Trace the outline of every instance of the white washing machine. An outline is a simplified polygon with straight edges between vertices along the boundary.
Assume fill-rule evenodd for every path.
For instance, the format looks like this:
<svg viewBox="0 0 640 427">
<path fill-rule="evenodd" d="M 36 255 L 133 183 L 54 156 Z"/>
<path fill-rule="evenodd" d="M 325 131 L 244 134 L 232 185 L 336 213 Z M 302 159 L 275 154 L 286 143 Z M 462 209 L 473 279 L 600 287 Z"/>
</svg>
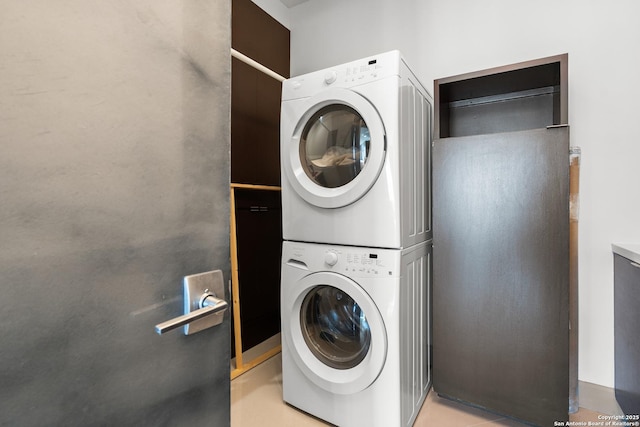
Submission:
<svg viewBox="0 0 640 427">
<path fill-rule="evenodd" d="M 283 247 L 281 294 L 283 394 L 285 402 L 330 423 L 341 426 L 412 426 L 431 384 L 430 330 L 431 258 L 431 242 L 424 242 L 407 249 L 368 248 L 285 241 Z"/>
<path fill-rule="evenodd" d="M 398 51 L 394 51 L 288 79 L 283 83 L 281 111 L 281 150 L 283 239 L 288 240 L 400 249 L 431 239 L 431 196 L 430 191 L 432 123 L 432 98 L 407 66 Z"/>
</svg>

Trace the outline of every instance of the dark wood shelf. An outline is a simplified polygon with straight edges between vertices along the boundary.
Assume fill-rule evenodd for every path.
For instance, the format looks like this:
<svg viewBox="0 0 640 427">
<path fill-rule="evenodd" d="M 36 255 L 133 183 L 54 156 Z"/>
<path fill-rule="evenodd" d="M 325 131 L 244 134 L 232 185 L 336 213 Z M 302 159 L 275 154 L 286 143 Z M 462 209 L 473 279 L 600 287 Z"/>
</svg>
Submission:
<svg viewBox="0 0 640 427">
<path fill-rule="evenodd" d="M 435 102 L 437 106 L 435 118 L 435 138 L 442 138 L 527 130 L 568 123 L 568 93 L 567 89 L 568 55 L 564 54 L 435 80 L 434 85 Z"/>
</svg>

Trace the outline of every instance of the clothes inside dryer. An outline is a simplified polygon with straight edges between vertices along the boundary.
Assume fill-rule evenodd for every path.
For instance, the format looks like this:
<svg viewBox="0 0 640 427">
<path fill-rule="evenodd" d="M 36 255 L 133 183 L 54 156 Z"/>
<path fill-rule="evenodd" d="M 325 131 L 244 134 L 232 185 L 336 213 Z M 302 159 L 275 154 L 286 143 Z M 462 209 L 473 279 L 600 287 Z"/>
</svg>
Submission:
<svg viewBox="0 0 640 427">
<path fill-rule="evenodd" d="M 364 120 L 358 112 L 352 108 L 342 104 L 331 104 L 319 110 L 308 120 L 302 133 L 300 141 L 300 161 L 308 177 L 321 187 L 334 188 L 347 184 L 355 178 L 365 166 L 368 159 L 370 140 L 369 130 Z"/>
<path fill-rule="evenodd" d="M 338 369 L 350 369 L 359 364 L 366 357 L 371 341 L 371 331 L 364 312 L 354 299 L 341 289 L 326 285 L 322 285 L 312 289 L 304 299 L 301 308 L 300 319 L 304 339 L 313 354 L 321 361 L 331 367 Z"/>
</svg>

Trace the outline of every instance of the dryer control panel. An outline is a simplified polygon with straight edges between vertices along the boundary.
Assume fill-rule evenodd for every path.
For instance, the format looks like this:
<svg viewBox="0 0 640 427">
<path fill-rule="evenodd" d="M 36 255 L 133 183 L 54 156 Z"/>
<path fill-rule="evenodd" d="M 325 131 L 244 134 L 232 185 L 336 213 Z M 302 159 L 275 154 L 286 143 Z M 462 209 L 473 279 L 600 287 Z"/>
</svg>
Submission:
<svg viewBox="0 0 640 427">
<path fill-rule="evenodd" d="M 358 60 L 302 75 L 285 80 L 282 87 L 282 101 L 311 96 L 328 87 L 336 87 L 349 88 L 392 76 L 399 76 L 401 57 L 399 51 L 392 51 L 364 59 Z"/>
</svg>

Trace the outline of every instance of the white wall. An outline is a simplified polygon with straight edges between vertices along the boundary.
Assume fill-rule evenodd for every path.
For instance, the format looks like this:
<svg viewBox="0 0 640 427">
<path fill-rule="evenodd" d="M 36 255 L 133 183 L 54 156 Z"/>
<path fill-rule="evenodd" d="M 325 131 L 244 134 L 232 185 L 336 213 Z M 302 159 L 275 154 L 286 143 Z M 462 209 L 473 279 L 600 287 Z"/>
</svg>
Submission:
<svg viewBox="0 0 640 427">
<path fill-rule="evenodd" d="M 290 15 L 289 8 L 284 5 L 280 0 L 252 0 L 253 3 L 257 5 L 275 19 L 281 24 L 287 28 L 290 28 Z"/>
<path fill-rule="evenodd" d="M 640 26 L 636 23 L 640 12 L 640 3 L 635 0 L 592 1 L 568 0 L 539 0 L 535 2 L 518 2 L 507 0 L 312 0 L 290 9 L 292 76 L 396 48 L 400 49 L 423 83 L 430 89 L 437 78 L 563 53 L 569 53 L 569 106 L 572 144 L 582 147 L 580 231 L 580 329 L 579 380 L 614 387 L 613 320 L 613 271 L 610 243 L 615 242 L 640 242 L 638 215 L 640 211 L 640 132 L 637 102 L 640 97 L 640 84 L 636 82 L 640 67 Z"/>
</svg>

